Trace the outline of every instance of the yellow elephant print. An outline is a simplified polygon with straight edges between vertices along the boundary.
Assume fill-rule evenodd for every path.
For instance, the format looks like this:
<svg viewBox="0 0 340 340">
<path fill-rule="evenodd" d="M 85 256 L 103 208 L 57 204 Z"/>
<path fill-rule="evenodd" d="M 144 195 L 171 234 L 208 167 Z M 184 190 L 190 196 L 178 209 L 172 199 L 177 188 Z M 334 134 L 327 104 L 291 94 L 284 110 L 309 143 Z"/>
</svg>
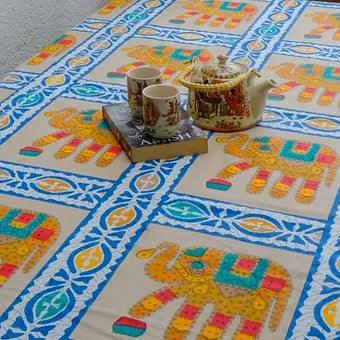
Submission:
<svg viewBox="0 0 340 340">
<path fill-rule="evenodd" d="M 72 35 L 68 34 L 69 35 L 64 35 L 59 38 L 44 48 L 35 56 L 28 61 L 27 64 L 30 65 L 34 66 L 40 64 L 52 56 L 57 56 L 63 53 L 67 50 L 71 48 L 76 42 L 76 38 Z"/>
<path fill-rule="evenodd" d="M 167 45 L 150 46 L 146 45 L 138 45 L 136 46 L 123 48 L 122 51 L 126 53 L 128 57 L 136 59 L 137 61 L 123 66 L 107 74 L 108 78 L 124 78 L 129 70 L 135 67 L 146 65 L 158 68 L 163 71 L 163 81 L 172 80 L 172 83 L 179 84 L 176 76 L 180 72 L 184 71 L 187 67 L 186 62 L 190 61 L 194 58 L 198 59 L 202 62 L 208 62 L 213 60 L 213 56 L 208 50 L 199 48 L 177 48 Z"/>
<path fill-rule="evenodd" d="M 302 103 L 306 103 L 311 101 L 318 91 L 322 89 L 322 93 L 320 93 L 317 103 L 322 106 L 327 106 L 331 104 L 340 91 L 340 67 L 336 67 L 314 64 L 301 64 L 287 63 L 288 62 L 277 65 L 273 65 L 269 66 L 269 69 L 274 70 L 278 76 L 288 80 L 272 90 L 268 95 L 269 100 L 281 101 L 285 99 L 285 93 L 290 91 L 298 87 L 303 87 L 302 91 L 298 94 L 297 100 Z"/>
<path fill-rule="evenodd" d="M 331 186 L 334 180 L 339 162 L 339 158 L 336 152 L 332 149 L 326 146 L 319 144 L 268 136 L 261 136 L 252 138 L 245 134 L 228 137 L 216 137 L 216 143 L 225 143 L 224 152 L 228 154 L 241 159 L 242 160 L 228 165 L 219 172 L 216 177 L 211 179 L 206 182 L 206 186 L 210 189 L 228 191 L 232 185 L 229 179 L 243 172 L 252 168 L 257 168 L 257 172 L 250 181 L 247 187 L 247 191 L 252 194 L 257 194 L 263 191 L 272 175 L 276 171 L 280 172 L 280 176 L 276 181 L 272 187 L 270 193 L 272 197 L 280 199 L 285 197 L 300 177 L 303 181 L 296 194 L 295 200 L 299 203 L 311 203 L 314 199 L 322 181 L 325 180 L 327 186 Z"/>
<path fill-rule="evenodd" d="M 174 19 L 168 21 L 174 24 L 184 24 L 188 18 L 197 17 L 197 18 L 194 22 L 195 25 L 203 25 L 208 23 L 212 27 L 217 27 L 223 24 L 226 29 L 234 29 L 244 20 L 249 21 L 253 19 L 257 11 L 257 7 L 249 3 L 243 2 L 233 2 L 209 0 L 205 1 L 194 0 L 188 1 L 182 5 L 185 13 L 178 16 Z"/>
<path fill-rule="evenodd" d="M 36 264 L 58 237 L 60 228 L 58 220 L 54 217 L 44 213 L 27 210 L 11 208 L 0 204 L 0 287 L 4 285 L 7 280 L 17 271 L 20 266 L 23 266 L 23 272 L 26 273 Z"/>
<path fill-rule="evenodd" d="M 111 0 L 102 8 L 98 11 L 98 14 L 103 15 L 107 15 L 111 13 L 117 8 L 122 8 L 128 5 L 131 1 L 132 0 Z"/>
<path fill-rule="evenodd" d="M 55 132 L 47 135 L 33 142 L 31 146 L 27 146 L 20 150 L 20 154 L 24 156 L 37 157 L 43 152 L 43 148 L 62 139 L 69 139 L 53 156 L 57 159 L 64 159 L 70 156 L 78 150 L 83 145 L 87 143 L 74 159 L 76 163 L 85 163 L 89 161 L 97 155 L 100 155 L 95 164 L 100 167 L 105 167 L 111 164 L 114 159 L 120 154 L 122 150 L 118 143 L 113 136 L 107 124 L 103 119 L 101 110 L 85 110 L 80 112 L 74 108 L 70 107 L 57 111 L 50 111 L 45 113 L 45 116 L 49 118 L 49 125 L 59 130 Z"/>
<path fill-rule="evenodd" d="M 174 340 L 187 338 L 197 319 L 207 305 L 213 305 L 213 310 L 203 325 L 197 338 L 206 340 L 221 339 L 235 317 L 240 317 L 240 322 L 233 339 L 258 339 L 268 318 L 268 326 L 271 332 L 275 332 L 279 328 L 292 288 L 290 274 L 279 264 L 266 258 L 234 253 L 226 253 L 220 250 L 208 247 L 196 247 L 181 249 L 176 243 L 161 243 L 155 248 L 137 251 L 136 257 L 149 260 L 145 267 L 145 272 L 148 277 L 166 286 L 146 296 L 136 303 L 129 311 L 129 316 L 120 318 L 113 323 L 113 333 L 136 337 L 145 333 L 147 326 L 143 320 L 156 312 L 175 299 L 184 299 L 183 303 L 168 325 L 164 335 L 165 339 Z"/>
<path fill-rule="evenodd" d="M 304 35 L 305 38 L 312 39 L 320 39 L 325 32 L 333 30 L 335 31 L 333 35 L 333 40 L 340 40 L 340 13 L 333 13 L 319 12 L 315 12 L 317 13 L 307 14 L 304 16 L 312 18 L 313 22 L 319 25 L 308 33 Z"/>
</svg>

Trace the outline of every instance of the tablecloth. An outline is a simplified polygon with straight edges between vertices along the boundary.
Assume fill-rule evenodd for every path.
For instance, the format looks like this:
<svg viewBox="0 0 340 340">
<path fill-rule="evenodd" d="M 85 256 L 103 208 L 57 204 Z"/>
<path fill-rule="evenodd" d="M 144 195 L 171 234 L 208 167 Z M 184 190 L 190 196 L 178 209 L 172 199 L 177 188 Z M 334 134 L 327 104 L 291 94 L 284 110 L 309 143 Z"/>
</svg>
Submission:
<svg viewBox="0 0 340 340">
<path fill-rule="evenodd" d="M 339 122 L 340 62 L 339 4 L 297 0 L 252 0 L 239 2 L 187 0 L 156 0 L 114 1 L 44 48 L 0 82 L 0 339 L 127 339 L 134 336 L 143 339 L 301 339 L 339 339 L 340 320 L 339 177 Z M 131 164 L 102 119 L 102 104 L 127 101 L 126 72 L 133 67 L 144 64 L 162 68 L 164 81 L 177 85 L 177 75 L 193 57 L 210 62 L 217 54 L 227 54 L 230 59 L 259 70 L 263 78 L 273 78 L 280 84 L 268 94 L 263 121 L 254 129 L 232 134 L 213 133 L 209 135 L 209 152 L 202 155 Z M 186 100 L 186 90 L 181 88 L 183 104 Z"/>
</svg>

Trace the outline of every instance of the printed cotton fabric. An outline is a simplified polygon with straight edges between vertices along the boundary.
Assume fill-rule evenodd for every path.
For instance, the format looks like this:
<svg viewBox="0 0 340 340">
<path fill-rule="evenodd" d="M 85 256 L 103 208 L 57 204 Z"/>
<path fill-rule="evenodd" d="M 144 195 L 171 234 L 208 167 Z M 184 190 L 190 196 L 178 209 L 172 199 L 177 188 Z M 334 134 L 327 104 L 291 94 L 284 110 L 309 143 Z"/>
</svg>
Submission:
<svg viewBox="0 0 340 340">
<path fill-rule="evenodd" d="M 69 32 L 55 40 L 3 79 L 0 85 L 0 339 L 163 339 L 334 339 L 340 336 L 339 276 L 340 272 L 338 193 L 340 178 L 339 163 L 340 109 L 340 8 L 338 4 L 298 0 L 252 0 L 240 2 L 189 0 L 147 0 L 135 1 L 114 0 Z M 179 86 L 177 78 L 194 56 L 205 62 L 213 60 L 219 54 L 227 54 L 230 60 L 241 62 L 261 73 L 262 79 L 273 78 L 279 85 L 269 92 L 263 119 L 254 129 L 232 134 L 209 133 L 209 152 L 203 155 L 131 164 L 103 120 L 101 107 L 105 104 L 127 101 L 126 72 L 133 67 L 147 65 L 161 68 L 164 82 Z M 180 86 L 183 106 L 187 97 L 187 90 Z"/>
</svg>

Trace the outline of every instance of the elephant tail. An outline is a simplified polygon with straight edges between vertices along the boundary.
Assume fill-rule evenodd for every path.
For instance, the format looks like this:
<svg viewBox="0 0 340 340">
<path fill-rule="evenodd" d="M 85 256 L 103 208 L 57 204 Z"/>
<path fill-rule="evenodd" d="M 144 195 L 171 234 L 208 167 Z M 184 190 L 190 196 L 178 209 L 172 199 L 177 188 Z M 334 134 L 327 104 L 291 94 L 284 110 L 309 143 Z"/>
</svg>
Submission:
<svg viewBox="0 0 340 340">
<path fill-rule="evenodd" d="M 282 283 L 282 289 L 278 292 L 275 303 L 269 322 L 269 328 L 273 333 L 279 328 L 282 318 L 286 308 L 287 302 L 291 294 L 292 286 L 291 280 L 288 272 L 282 268 L 280 268 L 282 280 L 280 278 L 277 282 L 275 289 L 280 289 L 279 287 Z"/>
</svg>

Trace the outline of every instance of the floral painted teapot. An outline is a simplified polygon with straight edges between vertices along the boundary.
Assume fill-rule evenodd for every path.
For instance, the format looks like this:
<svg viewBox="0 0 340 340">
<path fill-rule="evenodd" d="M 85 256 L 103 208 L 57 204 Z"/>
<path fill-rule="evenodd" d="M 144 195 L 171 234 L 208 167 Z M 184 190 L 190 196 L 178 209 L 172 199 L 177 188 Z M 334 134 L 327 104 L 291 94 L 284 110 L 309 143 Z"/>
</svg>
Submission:
<svg viewBox="0 0 340 340">
<path fill-rule="evenodd" d="M 188 104 L 187 110 L 191 115 L 197 125 L 204 129 L 213 131 L 228 132 L 240 131 L 251 128 L 261 120 L 263 111 L 265 106 L 266 95 L 269 90 L 277 85 L 274 80 L 266 80 L 258 83 L 256 80 L 260 76 L 256 70 L 249 70 L 244 64 L 233 62 L 228 62 L 226 55 L 219 55 L 216 62 L 208 63 L 202 63 L 194 59 L 188 69 L 183 72 L 179 78 L 181 84 L 189 89 Z"/>
</svg>

